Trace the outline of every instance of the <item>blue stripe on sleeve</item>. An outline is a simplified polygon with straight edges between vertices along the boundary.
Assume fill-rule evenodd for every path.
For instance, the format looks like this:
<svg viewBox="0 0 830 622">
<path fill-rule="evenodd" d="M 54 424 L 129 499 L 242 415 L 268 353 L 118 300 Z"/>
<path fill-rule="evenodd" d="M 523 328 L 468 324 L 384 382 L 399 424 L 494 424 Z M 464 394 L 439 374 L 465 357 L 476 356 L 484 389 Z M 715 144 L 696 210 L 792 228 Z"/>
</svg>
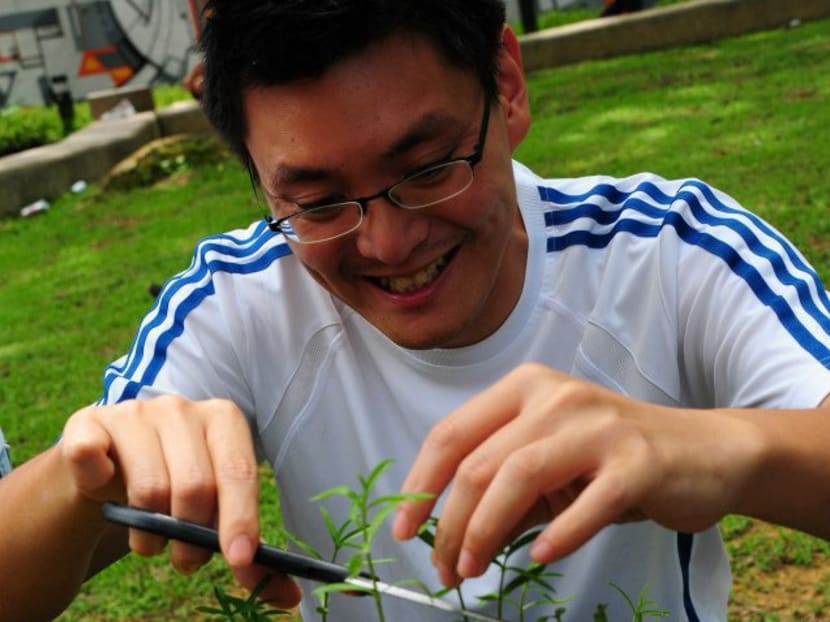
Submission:
<svg viewBox="0 0 830 622">
<path fill-rule="evenodd" d="M 588 227 L 598 224 L 610 228 L 598 233 L 588 229 L 577 229 L 550 236 L 547 242 L 548 252 L 557 252 L 572 246 L 584 246 L 597 249 L 606 247 L 616 235 L 623 232 L 640 237 L 656 237 L 664 227 L 672 227 L 684 242 L 697 246 L 722 259 L 732 271 L 746 282 L 759 300 L 772 309 L 788 332 L 813 356 L 826 367 L 830 368 L 830 349 L 801 322 L 788 302 L 773 290 L 763 276 L 751 262 L 751 258 L 761 258 L 768 262 L 776 279 L 782 284 L 794 289 L 803 309 L 826 334 L 830 336 L 830 301 L 818 275 L 811 269 L 787 240 L 758 217 L 722 202 L 711 188 L 700 181 L 694 180 L 683 183 L 675 195 L 668 195 L 651 182 L 643 182 L 630 192 L 624 192 L 607 183 L 599 184 L 583 194 L 569 195 L 552 188 L 539 187 L 539 195 L 545 201 L 556 203 L 563 207 L 545 213 L 547 227 L 564 227 L 582 219 L 589 221 Z M 695 218 L 704 225 L 727 227 L 741 237 L 746 246 L 747 257 L 713 234 L 697 229 L 670 207 L 677 200 L 685 201 Z M 759 231 L 781 244 L 784 254 L 764 244 L 759 237 Z M 613 209 L 606 209 L 592 202 L 602 198 Z M 800 273 L 796 275 L 785 261 L 785 256 Z M 751 225 L 737 217 L 750 221 Z"/>
<path fill-rule="evenodd" d="M 240 238 L 226 234 L 206 238 L 197 245 L 193 261 L 188 269 L 166 283 L 155 304 L 140 327 L 127 355 L 120 365 L 112 364 L 104 372 L 104 393 L 101 403 L 112 403 L 136 397 L 141 387 L 152 383 L 165 362 L 167 350 L 171 343 L 182 334 L 185 319 L 203 300 L 215 292 L 211 275 L 221 272 L 240 274 L 251 274 L 265 269 L 278 259 L 291 253 L 290 249 L 285 243 L 275 243 L 276 239 L 264 223 L 255 228 L 248 238 Z M 113 397 L 109 395 L 113 385 L 120 377 L 127 380 L 119 395 Z M 174 304 L 173 298 L 190 289 L 185 297 Z M 149 361 L 144 353 L 149 342 L 152 347 Z M 160 332 L 160 327 L 172 319 L 172 324 Z M 271 248 L 263 252 L 262 248 L 269 244 L 274 244 Z M 215 254 L 218 258 L 208 259 L 209 254 Z M 142 366 L 146 366 L 143 371 L 139 371 Z"/>
</svg>

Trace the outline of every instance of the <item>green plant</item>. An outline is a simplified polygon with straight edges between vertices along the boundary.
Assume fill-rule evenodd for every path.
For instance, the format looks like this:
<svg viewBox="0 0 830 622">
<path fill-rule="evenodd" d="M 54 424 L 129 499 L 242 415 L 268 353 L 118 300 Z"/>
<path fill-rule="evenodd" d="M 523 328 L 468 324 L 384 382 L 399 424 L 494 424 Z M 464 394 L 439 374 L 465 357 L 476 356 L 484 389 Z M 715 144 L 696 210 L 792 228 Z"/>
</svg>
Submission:
<svg viewBox="0 0 830 622">
<path fill-rule="evenodd" d="M 259 600 L 258 595 L 268 582 L 267 576 L 251 593 L 246 599 L 240 598 L 228 594 L 218 586 L 214 586 L 214 594 L 219 606 L 215 607 L 199 606 L 197 611 L 231 622 L 271 622 L 274 616 L 292 616 L 291 612 L 286 610 L 269 608 L 263 601 Z"/>
<path fill-rule="evenodd" d="M 0 111 L 0 156 L 6 155 L 59 140 L 63 137 L 61 121 L 55 110 L 48 108 L 28 108 L 12 107 Z"/>
<path fill-rule="evenodd" d="M 339 486 L 325 491 L 314 497 L 313 501 L 319 502 L 334 496 L 342 496 L 348 499 L 350 505 L 347 519 L 338 526 L 323 505 L 319 507 L 334 547 L 331 561 L 337 561 L 340 551 L 349 550 L 354 551 L 346 564 L 351 576 L 357 576 L 365 567 L 369 576 L 375 581 L 377 576 L 376 568 L 378 563 L 387 563 L 392 560 L 376 560 L 372 555 L 372 543 L 378 531 L 388 517 L 403 500 L 429 499 L 431 495 L 417 494 L 394 494 L 373 498 L 372 490 L 379 477 L 391 464 L 390 459 L 380 462 L 367 476 L 359 475 L 360 490 L 353 490 L 346 486 Z M 334 592 L 354 591 L 356 586 L 346 583 L 336 583 L 321 586 L 313 592 L 320 602 L 318 610 L 326 621 L 328 613 L 328 595 Z M 379 591 L 375 589 L 371 593 L 374 599 L 379 621 L 384 621 L 385 617 Z"/>
<path fill-rule="evenodd" d="M 329 616 L 328 600 L 331 593 L 364 591 L 373 597 L 379 622 L 386 620 L 380 591 L 377 587 L 377 565 L 395 561 L 391 559 L 377 560 L 372 553 L 372 542 L 388 517 L 402 501 L 433 498 L 428 494 L 394 494 L 375 497 L 372 492 L 380 477 L 393 462 L 387 459 L 375 466 L 367 476 L 359 475 L 359 488 L 355 490 L 345 485 L 336 486 L 313 497 L 312 501 L 319 503 L 332 497 L 345 497 L 349 503 L 347 518 L 338 524 L 323 504 L 319 508 L 333 546 L 329 561 L 337 562 L 341 552 L 352 551 L 346 563 L 350 577 L 361 575 L 371 577 L 376 589 L 359 587 L 347 582 L 322 585 L 313 591 L 319 602 L 317 610 L 324 622 Z M 546 565 L 531 563 L 528 567 L 512 564 L 511 558 L 535 539 L 541 530 L 532 530 L 520 536 L 504 547 L 492 562 L 501 570 L 498 590 L 478 597 L 478 601 L 496 603 L 496 616 L 502 620 L 509 614 L 509 619 L 524 622 L 530 610 L 539 605 L 556 606 L 551 615 L 534 618 L 535 622 L 561 621 L 567 610 L 564 606 L 570 599 L 556 596 L 552 580 L 561 574 L 547 570 Z M 266 616 L 291 613 L 279 610 L 265 610 L 262 604 L 256 602 L 256 595 L 263 586 L 259 586 L 247 600 L 229 596 L 218 587 L 214 587 L 214 593 L 220 604 L 219 608 L 199 607 L 198 611 L 218 615 L 229 622 L 235 621 L 238 614 L 243 621 L 264 622 Z M 645 587 L 640 593 L 636 604 L 618 585 L 611 583 L 612 587 L 626 600 L 632 611 L 632 622 L 644 622 L 645 616 L 662 617 L 668 615 L 669 611 L 653 608 L 654 602 L 646 597 Z M 283 539 L 294 544 L 308 554 L 319 559 L 324 558 L 316 549 L 282 528 Z M 431 548 L 434 544 L 434 531 L 438 520 L 432 517 L 419 531 L 419 538 Z M 419 582 L 413 580 L 405 583 L 414 583 L 430 596 L 440 598 L 454 588 L 433 592 Z M 594 622 L 607 622 L 604 604 L 597 604 Z M 462 608 L 467 609 L 461 590 L 455 589 Z"/>
</svg>

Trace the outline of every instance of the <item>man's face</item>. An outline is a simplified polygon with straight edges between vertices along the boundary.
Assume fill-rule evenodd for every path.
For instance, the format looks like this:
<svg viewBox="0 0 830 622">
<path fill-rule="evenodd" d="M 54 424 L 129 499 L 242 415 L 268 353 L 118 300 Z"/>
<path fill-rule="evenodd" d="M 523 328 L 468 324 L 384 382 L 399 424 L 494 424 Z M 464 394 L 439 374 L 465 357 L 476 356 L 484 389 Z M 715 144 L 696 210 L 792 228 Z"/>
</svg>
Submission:
<svg viewBox="0 0 830 622">
<path fill-rule="evenodd" d="M 503 95 L 490 108 L 489 127 L 482 161 L 476 166 L 473 184 L 458 196 L 419 210 L 400 209 L 383 197 L 369 201 L 361 227 L 346 236 L 316 244 L 290 243 L 296 256 L 322 286 L 350 306 L 396 343 L 408 348 L 457 347 L 478 342 L 498 328 L 515 305 L 522 288 L 526 255 L 526 235 L 517 209 L 510 157 L 514 147 L 526 129 L 526 116 L 512 109 L 518 105 Z M 485 102 L 484 92 L 475 76 L 445 64 L 424 38 L 395 36 L 335 65 L 320 78 L 247 91 L 245 109 L 248 134 L 245 141 L 270 204 L 277 196 L 306 206 L 371 195 L 428 165 L 471 154 L 476 146 Z M 506 71 L 518 71 L 518 65 L 509 62 Z"/>
</svg>

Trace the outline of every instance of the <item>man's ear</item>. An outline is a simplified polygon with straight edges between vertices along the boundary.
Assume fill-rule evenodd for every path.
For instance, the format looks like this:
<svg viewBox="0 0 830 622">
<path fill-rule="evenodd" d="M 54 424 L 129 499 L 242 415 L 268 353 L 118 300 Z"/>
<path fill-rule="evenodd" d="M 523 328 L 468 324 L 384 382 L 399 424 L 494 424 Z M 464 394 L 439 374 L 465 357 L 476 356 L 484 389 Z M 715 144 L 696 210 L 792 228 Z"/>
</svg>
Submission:
<svg viewBox="0 0 830 622">
<path fill-rule="evenodd" d="M 505 25 L 502 36 L 502 45 L 498 54 L 498 74 L 497 83 L 499 94 L 499 99 L 505 118 L 511 150 L 514 150 L 527 134 L 530 126 L 530 113 L 528 97 L 522 62 L 520 45 L 517 37 L 510 26 Z"/>
</svg>

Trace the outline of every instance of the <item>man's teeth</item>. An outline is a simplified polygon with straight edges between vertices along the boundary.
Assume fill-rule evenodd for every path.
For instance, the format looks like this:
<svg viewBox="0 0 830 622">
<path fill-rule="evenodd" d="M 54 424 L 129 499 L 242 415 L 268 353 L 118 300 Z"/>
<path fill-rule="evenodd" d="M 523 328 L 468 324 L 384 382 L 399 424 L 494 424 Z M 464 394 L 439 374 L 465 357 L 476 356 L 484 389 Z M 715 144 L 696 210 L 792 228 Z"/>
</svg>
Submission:
<svg viewBox="0 0 830 622">
<path fill-rule="evenodd" d="M 442 271 L 447 264 L 447 260 L 446 256 L 442 256 L 434 262 L 423 269 L 412 275 L 395 277 L 382 277 L 376 280 L 382 288 L 395 293 L 408 293 L 424 287 L 433 281 Z"/>
</svg>

